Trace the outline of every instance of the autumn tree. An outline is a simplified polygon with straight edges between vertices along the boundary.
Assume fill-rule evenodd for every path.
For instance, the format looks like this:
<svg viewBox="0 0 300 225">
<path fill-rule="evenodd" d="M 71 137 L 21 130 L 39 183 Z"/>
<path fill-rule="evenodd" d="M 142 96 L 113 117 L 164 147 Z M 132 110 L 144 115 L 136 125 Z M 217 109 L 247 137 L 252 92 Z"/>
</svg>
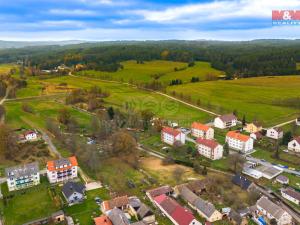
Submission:
<svg viewBox="0 0 300 225">
<path fill-rule="evenodd" d="M 229 157 L 228 164 L 229 162 L 229 167 L 236 173 L 238 173 L 242 171 L 244 162 L 245 162 L 245 158 L 240 154 L 238 153 L 234 153 L 236 154 L 231 154 Z"/>
<path fill-rule="evenodd" d="M 183 168 L 179 167 L 176 167 L 173 171 L 172 173 L 173 177 L 176 182 L 176 183 L 180 183 L 182 179 L 184 172 L 185 172 Z"/>
<path fill-rule="evenodd" d="M 59 110 L 58 116 L 57 118 L 59 122 L 65 125 L 66 125 L 70 122 L 71 116 L 70 110 L 67 109 L 67 108 L 63 108 Z"/>
<path fill-rule="evenodd" d="M 229 146 L 227 142 L 224 144 L 223 150 L 224 148 L 224 156 L 228 156 L 229 154 Z"/>
</svg>

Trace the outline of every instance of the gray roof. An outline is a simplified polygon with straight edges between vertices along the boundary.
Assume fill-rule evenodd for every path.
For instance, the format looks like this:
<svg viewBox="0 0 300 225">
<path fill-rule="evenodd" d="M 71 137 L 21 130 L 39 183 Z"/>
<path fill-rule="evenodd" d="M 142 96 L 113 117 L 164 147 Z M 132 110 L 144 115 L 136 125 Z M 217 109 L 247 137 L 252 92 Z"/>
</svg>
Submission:
<svg viewBox="0 0 300 225">
<path fill-rule="evenodd" d="M 60 168 L 60 166 L 69 165 L 71 165 L 71 163 L 69 159 L 65 158 L 60 158 L 62 159 L 54 160 L 54 165 L 56 168 Z"/>
<path fill-rule="evenodd" d="M 282 208 L 275 204 L 266 197 L 264 196 L 258 200 L 256 205 L 262 208 L 266 211 L 276 219 L 279 220 L 281 217 L 285 212 Z"/>
<path fill-rule="evenodd" d="M 223 115 L 219 117 L 223 122 L 229 122 L 233 120 L 237 120 L 237 117 L 233 114 L 225 114 L 227 115 Z"/>
<path fill-rule="evenodd" d="M 70 181 L 63 185 L 62 191 L 65 196 L 65 197 L 69 198 L 74 192 L 80 193 L 80 194 L 84 195 L 85 190 L 85 186 L 81 183 L 78 183 Z"/>
<path fill-rule="evenodd" d="M 108 212 L 108 216 L 111 221 L 114 225 L 128 225 L 130 224 L 129 221 L 125 215 L 120 209 L 116 208 L 113 209 Z"/>
<path fill-rule="evenodd" d="M 39 172 L 39 166 L 37 162 L 33 162 L 33 163 L 26 164 L 21 166 L 12 167 L 8 168 L 5 169 L 5 173 L 7 178 L 12 178 L 16 179 L 21 177 L 28 176 L 35 174 Z"/>
<path fill-rule="evenodd" d="M 188 202 L 192 204 L 194 204 L 197 199 L 198 198 L 200 198 L 195 194 L 188 188 L 185 185 L 181 187 L 180 190 L 180 194 L 183 199 Z"/>
<path fill-rule="evenodd" d="M 153 213 L 149 207 L 143 203 L 142 203 L 140 207 L 137 212 L 138 215 L 141 219 L 148 216 L 153 215 Z"/>
<path fill-rule="evenodd" d="M 132 223 L 129 225 L 145 225 L 147 224 L 142 221 L 137 221 L 139 222 Z"/>
<path fill-rule="evenodd" d="M 236 225 L 240 225 L 242 222 L 242 218 L 239 213 L 238 213 L 235 211 L 231 209 L 230 214 L 229 212 L 229 217 L 234 221 L 238 224 Z"/>
<path fill-rule="evenodd" d="M 288 182 L 289 180 L 289 178 L 285 176 L 281 175 L 280 175 L 276 177 L 276 180 L 279 181 L 284 182 Z"/>
<path fill-rule="evenodd" d="M 297 191 L 291 188 L 285 188 L 287 189 L 282 189 L 281 191 L 286 194 L 299 201 L 300 201 L 300 192 Z"/>
<path fill-rule="evenodd" d="M 139 208 L 141 206 L 141 202 L 140 199 L 134 196 L 129 198 L 128 199 L 129 205 L 134 208 Z"/>
<path fill-rule="evenodd" d="M 196 201 L 195 200 L 194 206 L 199 210 L 205 215 L 209 218 L 209 217 L 213 216 L 212 215 L 216 210 L 213 204 L 204 200 L 199 197 Z"/>
</svg>

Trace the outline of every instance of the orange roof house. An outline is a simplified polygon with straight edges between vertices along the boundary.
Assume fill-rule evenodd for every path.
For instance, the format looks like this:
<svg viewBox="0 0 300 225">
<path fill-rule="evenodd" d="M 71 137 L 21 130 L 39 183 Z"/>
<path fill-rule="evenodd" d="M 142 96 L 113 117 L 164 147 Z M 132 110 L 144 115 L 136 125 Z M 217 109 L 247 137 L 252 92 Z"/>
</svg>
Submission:
<svg viewBox="0 0 300 225">
<path fill-rule="evenodd" d="M 238 140 L 242 142 L 247 142 L 250 138 L 251 137 L 240 133 L 237 131 L 229 131 L 226 136 L 230 138 L 232 138 Z"/>
<path fill-rule="evenodd" d="M 57 171 L 69 169 L 75 166 L 78 166 L 77 158 L 74 156 L 72 156 L 72 157 L 55 160 L 49 161 L 47 163 L 47 170 L 52 171 Z"/>
<path fill-rule="evenodd" d="M 106 216 L 105 215 L 98 217 L 94 218 L 94 221 L 95 225 L 113 225 L 109 218 Z"/>
<path fill-rule="evenodd" d="M 191 127 L 195 129 L 205 131 L 205 132 L 209 130 L 211 128 L 208 126 L 197 122 L 193 122 Z"/>
</svg>

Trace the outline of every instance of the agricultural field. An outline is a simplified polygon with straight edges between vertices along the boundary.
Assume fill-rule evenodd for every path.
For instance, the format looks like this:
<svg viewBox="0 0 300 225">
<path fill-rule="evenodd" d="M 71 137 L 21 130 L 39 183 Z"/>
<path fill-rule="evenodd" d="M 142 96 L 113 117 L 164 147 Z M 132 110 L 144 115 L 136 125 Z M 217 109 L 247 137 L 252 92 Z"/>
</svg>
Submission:
<svg viewBox="0 0 300 225">
<path fill-rule="evenodd" d="M 133 60 L 129 60 L 131 61 L 127 61 L 120 63 L 123 65 L 123 69 L 120 69 L 116 72 L 111 72 L 91 71 L 93 70 L 87 71 L 82 71 L 77 73 L 78 75 L 92 77 L 101 79 L 114 80 L 125 82 L 129 82 L 133 81 L 136 83 L 140 83 L 152 81 L 155 77 L 158 78 L 163 75 L 167 73 L 174 72 L 175 68 L 179 69 L 183 69 L 187 67 L 187 63 L 158 60 L 150 61 L 146 61 L 142 64 L 137 64 L 137 62 Z"/>
<path fill-rule="evenodd" d="M 104 99 L 107 106 L 111 106 L 115 107 L 120 108 L 124 107 L 125 103 L 134 109 L 140 111 L 145 109 L 149 109 L 157 116 L 170 120 L 178 122 L 182 125 L 187 125 L 189 126 L 192 121 L 198 120 L 204 122 L 210 121 L 213 117 L 206 113 L 192 108 L 181 103 L 175 101 L 168 98 L 155 93 L 138 89 L 129 85 L 120 84 L 116 83 L 101 81 L 93 79 L 88 79 L 80 77 L 68 76 L 56 78 L 44 80 L 49 84 L 54 84 L 67 83 L 69 87 L 85 88 L 89 88 L 95 85 L 99 86 L 103 90 L 110 92 L 110 97 Z"/>
<path fill-rule="evenodd" d="M 28 101 L 16 101 L 6 102 L 5 106 L 7 113 L 6 118 L 6 122 L 14 128 L 28 128 L 45 129 L 45 125 L 48 118 L 56 119 L 58 114 L 59 110 L 65 107 L 69 108 L 71 114 L 77 121 L 79 125 L 82 129 L 88 129 L 91 120 L 91 116 L 87 114 L 60 103 L 54 99 L 35 99 Z M 22 107 L 23 103 L 29 105 L 32 110 L 32 113 L 22 111 Z"/>
<path fill-rule="evenodd" d="M 181 93 L 185 96 L 190 96 L 193 102 L 200 101 L 204 108 L 208 105 L 210 105 L 212 110 L 219 112 L 231 112 L 236 109 L 240 118 L 244 115 L 248 121 L 256 119 L 262 122 L 264 126 L 273 126 L 279 123 L 295 118 L 299 115 L 300 111 L 299 109 L 286 106 L 275 105 L 274 101 L 290 99 L 291 98 L 299 98 L 300 94 L 299 90 L 300 86 L 300 76 L 286 76 L 282 77 L 267 77 L 251 78 L 228 81 L 216 81 L 193 83 L 168 87 L 167 92 L 170 94 L 175 91 L 178 97 Z"/>
<path fill-rule="evenodd" d="M 216 70 L 211 67 L 210 63 L 206 62 L 195 62 L 195 65 L 192 67 L 188 67 L 187 63 L 168 61 L 157 60 L 153 61 L 145 61 L 144 64 L 137 64 L 136 61 L 126 61 L 121 63 L 124 68 L 116 72 L 110 72 L 92 71 L 92 70 L 77 72 L 77 75 L 109 80 L 114 80 L 122 82 L 139 83 L 143 83 L 150 82 L 154 80 L 160 81 L 164 84 L 168 85 L 170 81 L 175 79 L 179 79 L 186 83 L 190 82 L 192 77 L 199 77 L 201 81 L 206 80 L 208 75 L 215 78 L 220 75 L 224 74 L 224 72 Z"/>
<path fill-rule="evenodd" d="M 192 77 L 198 77 L 200 81 L 203 81 L 211 79 L 217 79 L 219 75 L 224 75 L 224 72 L 215 69 L 211 67 L 210 63 L 206 62 L 201 62 L 199 61 L 194 63 L 196 64 L 192 67 L 188 67 L 184 70 L 178 71 L 174 71 L 166 74 L 159 79 L 159 81 L 161 81 L 164 83 L 169 83 L 171 79 L 172 80 L 175 79 L 179 79 L 183 81 L 183 83 L 188 83 L 191 81 Z"/>
<path fill-rule="evenodd" d="M 12 64 L 0 64 L 0 75 L 3 74 L 8 74 L 12 68 L 16 68 L 16 65 Z"/>
</svg>

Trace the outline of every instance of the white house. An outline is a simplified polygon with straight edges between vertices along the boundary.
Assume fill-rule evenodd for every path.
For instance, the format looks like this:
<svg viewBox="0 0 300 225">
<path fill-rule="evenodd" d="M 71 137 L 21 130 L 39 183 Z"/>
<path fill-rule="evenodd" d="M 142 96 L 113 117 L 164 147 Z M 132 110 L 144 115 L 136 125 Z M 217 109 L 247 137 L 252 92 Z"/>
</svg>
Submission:
<svg viewBox="0 0 300 225">
<path fill-rule="evenodd" d="M 223 156 L 223 146 L 214 140 L 199 138 L 196 141 L 197 151 L 198 149 L 199 154 L 204 156 L 205 157 L 210 159 L 213 160 L 221 159 Z"/>
<path fill-rule="evenodd" d="M 242 134 L 237 131 L 229 131 L 226 136 L 226 142 L 228 143 L 229 147 L 235 150 L 242 151 L 240 152 L 246 153 L 251 152 L 249 151 L 253 150 L 253 143 L 254 143 L 253 139 L 246 135 Z"/>
<path fill-rule="evenodd" d="M 208 126 L 197 122 L 193 122 L 191 128 L 191 132 L 192 136 L 199 138 L 197 137 L 199 137 L 207 139 L 213 139 L 214 137 L 214 129 Z"/>
<path fill-rule="evenodd" d="M 229 128 L 237 125 L 237 117 L 235 115 L 231 114 L 226 114 L 228 115 L 223 115 L 218 117 L 214 119 L 214 126 L 221 129 Z"/>
<path fill-rule="evenodd" d="M 81 183 L 74 182 L 70 181 L 69 181 L 63 185 L 62 191 L 63 195 L 67 201 L 69 205 L 70 206 L 79 203 L 83 202 L 85 198 L 85 193 L 86 187 Z"/>
<path fill-rule="evenodd" d="M 280 175 L 276 177 L 276 182 L 283 184 L 289 184 L 289 178 L 285 176 L 281 175 Z"/>
<path fill-rule="evenodd" d="M 263 196 L 257 201 L 256 205 L 257 209 L 269 219 L 275 219 L 277 223 L 277 225 L 291 225 L 292 223 L 292 218 L 290 214 L 280 207 L 272 202 L 267 197 Z"/>
<path fill-rule="evenodd" d="M 185 144 L 185 137 L 186 135 L 179 130 L 169 127 L 163 127 L 162 131 L 161 132 L 161 140 L 166 143 L 170 145 L 174 145 L 177 142 L 181 144 Z"/>
<path fill-rule="evenodd" d="M 300 205 L 300 192 L 297 191 L 291 188 L 287 188 L 285 189 L 281 189 L 281 193 L 282 197 L 283 197 L 292 202 L 295 204 Z"/>
<path fill-rule="evenodd" d="M 24 137 L 26 141 L 36 140 L 37 138 L 37 133 L 34 131 L 28 130 L 30 131 L 26 131 L 24 134 Z"/>
<path fill-rule="evenodd" d="M 64 182 L 73 179 L 77 177 L 78 168 L 78 164 L 77 160 L 75 156 L 71 156 L 73 157 L 58 159 L 59 160 L 48 161 L 47 164 L 47 176 L 50 183 Z"/>
<path fill-rule="evenodd" d="M 277 127 L 275 127 L 267 129 L 267 131 L 266 136 L 273 139 L 281 139 L 283 136 L 283 130 L 281 128 Z"/>
<path fill-rule="evenodd" d="M 296 152 L 298 152 L 299 154 L 300 150 L 300 136 L 296 137 L 291 141 L 288 143 L 288 150 Z"/>
<path fill-rule="evenodd" d="M 8 190 L 11 191 L 18 190 L 26 188 L 37 185 L 40 183 L 40 179 L 39 168 L 38 163 L 34 162 L 36 163 L 25 164 L 27 165 L 13 167 L 9 168 L 6 168 L 5 171 L 7 179 Z"/>
<path fill-rule="evenodd" d="M 296 122 L 295 120 L 296 125 L 300 126 L 300 117 L 296 118 Z"/>
</svg>

